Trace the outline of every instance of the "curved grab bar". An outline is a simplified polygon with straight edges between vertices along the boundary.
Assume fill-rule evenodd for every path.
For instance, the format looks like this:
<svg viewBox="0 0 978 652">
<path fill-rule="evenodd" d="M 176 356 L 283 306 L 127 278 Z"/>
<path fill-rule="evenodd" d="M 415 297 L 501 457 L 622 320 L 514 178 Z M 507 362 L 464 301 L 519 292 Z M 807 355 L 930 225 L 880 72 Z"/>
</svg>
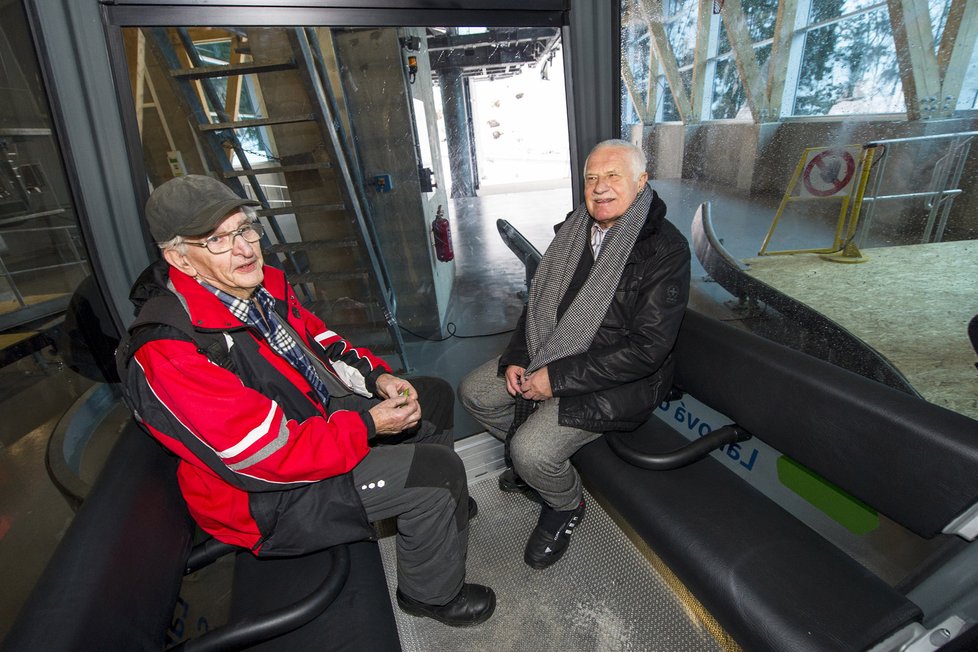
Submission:
<svg viewBox="0 0 978 652">
<path fill-rule="evenodd" d="M 692 463 L 701 459 L 714 450 L 728 444 L 741 442 L 751 438 L 751 434 L 736 424 L 731 424 L 722 427 L 684 446 L 666 453 L 647 453 L 633 449 L 621 440 L 618 433 L 607 433 L 606 439 L 610 447 L 619 457 L 633 465 L 646 469 L 659 471 L 675 469 Z"/>
<path fill-rule="evenodd" d="M 219 558 L 234 551 L 243 550 L 240 546 L 222 542 L 213 538 L 209 538 L 201 543 L 194 546 L 186 561 L 184 574 L 188 575 L 208 566 Z"/>
<path fill-rule="evenodd" d="M 319 587 L 308 596 L 288 606 L 257 616 L 246 617 L 239 621 L 219 627 L 200 636 L 180 643 L 168 650 L 183 652 L 215 652 L 219 650 L 235 650 L 247 648 L 298 628 L 320 615 L 336 598 L 343 588 L 350 572 L 350 555 L 346 544 L 330 549 L 331 570 Z"/>
</svg>

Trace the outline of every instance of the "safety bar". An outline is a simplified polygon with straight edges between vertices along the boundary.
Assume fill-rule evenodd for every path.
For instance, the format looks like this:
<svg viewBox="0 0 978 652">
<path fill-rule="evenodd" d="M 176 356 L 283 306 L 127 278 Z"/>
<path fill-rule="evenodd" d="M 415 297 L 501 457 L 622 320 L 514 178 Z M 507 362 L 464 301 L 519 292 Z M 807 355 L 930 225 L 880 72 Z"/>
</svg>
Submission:
<svg viewBox="0 0 978 652">
<path fill-rule="evenodd" d="M 234 650 L 245 649 L 303 626 L 321 614 L 336 598 L 344 587 L 350 572 L 350 557 L 348 549 L 344 544 L 330 549 L 331 570 L 321 585 L 307 597 L 288 606 L 259 616 L 247 617 L 238 622 L 225 625 L 167 649 L 172 652 L 215 652 L 219 650 Z"/>
<path fill-rule="evenodd" d="M 633 465 L 644 469 L 661 471 L 679 468 L 700 460 L 711 452 L 726 445 L 745 441 L 751 438 L 751 434 L 736 424 L 729 424 L 711 432 L 706 435 L 670 452 L 662 453 L 647 453 L 631 448 L 620 439 L 619 433 L 607 433 L 606 439 L 610 447 L 619 457 Z"/>
</svg>

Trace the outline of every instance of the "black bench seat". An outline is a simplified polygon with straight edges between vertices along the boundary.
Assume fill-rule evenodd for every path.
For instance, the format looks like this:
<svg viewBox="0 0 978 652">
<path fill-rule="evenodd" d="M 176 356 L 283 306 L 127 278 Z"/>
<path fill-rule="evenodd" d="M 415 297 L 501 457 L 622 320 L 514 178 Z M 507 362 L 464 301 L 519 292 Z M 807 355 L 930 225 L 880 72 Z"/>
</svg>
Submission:
<svg viewBox="0 0 978 652">
<path fill-rule="evenodd" d="M 585 448 L 573 460 L 586 479 L 589 490 L 618 513 L 685 584 L 709 612 L 744 649 L 780 651 L 863 650 L 921 616 L 919 608 L 711 456 L 683 468 L 664 471 L 648 471 L 623 463 L 602 437 Z M 625 443 L 642 452 L 673 450 L 689 441 L 657 416 L 639 430 L 624 436 Z"/>
<path fill-rule="evenodd" d="M 120 435 L 100 475 L 79 510 L 0 648 L 11 652 L 99 650 L 100 651 L 165 650 L 191 549 L 196 530 L 176 483 L 176 460 L 131 421 Z M 345 545 L 350 570 L 340 591 L 325 610 L 302 626 L 250 649 L 293 651 L 306 649 L 383 652 L 401 650 L 378 544 L 372 540 Z M 293 616 L 296 604 L 323 584 L 333 571 L 331 550 L 301 557 L 260 560 L 246 551 L 237 551 L 235 560 L 229 627 L 254 629 L 257 622 L 263 632 Z M 180 643 L 187 650 L 226 649 L 207 637 L 212 631 Z M 270 612 L 276 617 L 266 620 L 257 620 Z"/>
<path fill-rule="evenodd" d="M 651 470 L 628 463 L 614 449 L 623 446 L 640 453 L 671 453 L 691 441 L 662 418 L 656 416 L 632 433 L 610 433 L 583 448 L 572 459 L 590 491 L 637 533 L 735 641 L 747 650 L 772 652 L 826 650 L 900 649 L 896 639 L 926 636 L 937 620 L 951 614 L 967 624 L 976 620 L 967 600 L 916 604 L 901 587 L 893 587 L 748 482 L 745 476 L 712 456 L 672 470 Z M 689 310 L 676 343 L 676 389 L 725 417 L 772 449 L 906 530 L 906 536 L 932 540 L 943 550 L 973 550 L 978 507 L 978 422 L 882 384 Z M 959 562 L 961 582 L 977 582 L 970 562 Z M 978 587 L 966 584 L 947 594 L 978 595 Z"/>
</svg>

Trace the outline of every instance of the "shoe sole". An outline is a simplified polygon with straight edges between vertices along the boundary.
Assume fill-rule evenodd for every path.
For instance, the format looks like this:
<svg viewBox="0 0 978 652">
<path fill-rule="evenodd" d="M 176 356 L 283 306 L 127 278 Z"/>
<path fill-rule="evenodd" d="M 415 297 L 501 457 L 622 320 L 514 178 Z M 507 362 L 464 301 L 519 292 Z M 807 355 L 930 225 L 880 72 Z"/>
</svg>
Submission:
<svg viewBox="0 0 978 652">
<path fill-rule="evenodd" d="M 403 602 L 399 595 L 397 598 L 397 602 L 400 609 L 404 612 L 415 617 L 425 617 L 430 618 L 448 626 L 457 627 L 468 627 L 480 624 L 484 622 L 490 618 L 495 611 L 496 602 L 494 594 L 489 608 L 470 621 L 454 621 L 442 618 L 425 610 Z"/>
</svg>

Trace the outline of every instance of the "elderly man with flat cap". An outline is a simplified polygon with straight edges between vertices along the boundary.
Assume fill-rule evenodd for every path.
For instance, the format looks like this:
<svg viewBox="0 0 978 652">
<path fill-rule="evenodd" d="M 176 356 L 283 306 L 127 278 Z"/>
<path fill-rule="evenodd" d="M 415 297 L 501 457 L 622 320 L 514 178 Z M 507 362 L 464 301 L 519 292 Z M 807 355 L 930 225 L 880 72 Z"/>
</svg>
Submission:
<svg viewBox="0 0 978 652">
<path fill-rule="evenodd" d="M 453 398 L 451 387 L 436 378 L 403 379 L 393 375 L 388 365 L 367 349 L 353 346 L 300 304 L 282 271 L 264 265 L 260 243 L 264 232 L 253 208 L 258 203 L 238 196 L 223 184 L 207 176 L 191 175 L 168 180 L 150 195 L 145 216 L 164 258 L 148 268 L 135 283 L 130 296 L 138 313 L 117 355 L 126 394 L 140 425 L 180 459 L 177 474 L 182 493 L 197 524 L 217 539 L 247 548 L 258 556 L 297 555 L 374 536 L 373 521 L 397 517 L 397 603 L 409 614 L 431 617 L 449 625 L 471 625 L 490 618 L 496 603 L 491 588 L 464 582 L 468 522 L 476 507 L 468 496 L 464 467 L 452 448 Z"/>
</svg>

